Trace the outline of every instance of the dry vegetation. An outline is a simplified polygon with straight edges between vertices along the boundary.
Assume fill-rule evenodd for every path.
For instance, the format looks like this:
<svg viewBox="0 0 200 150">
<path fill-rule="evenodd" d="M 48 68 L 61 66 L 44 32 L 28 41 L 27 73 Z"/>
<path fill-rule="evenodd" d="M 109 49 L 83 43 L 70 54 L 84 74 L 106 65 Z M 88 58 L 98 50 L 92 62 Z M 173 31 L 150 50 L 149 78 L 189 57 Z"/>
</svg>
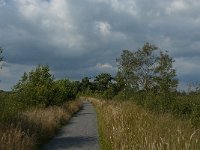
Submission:
<svg viewBox="0 0 200 150">
<path fill-rule="evenodd" d="M 94 99 L 90 99 L 96 107 L 98 114 L 99 126 L 100 138 L 103 150 L 111 149 L 116 150 L 198 150 L 200 147 L 200 130 L 192 127 L 190 121 L 186 121 L 178 119 L 166 114 L 164 115 L 157 115 L 153 114 L 129 101 L 124 102 L 114 101 L 106 101 Z"/>
<path fill-rule="evenodd" d="M 27 111 L 20 114 L 13 118 L 6 124 L 0 124 L 0 149 L 5 150 L 22 150 L 35 149 L 39 148 L 39 146 L 54 135 L 58 129 L 70 119 L 72 115 L 80 109 L 82 105 L 82 101 L 71 101 L 73 102 L 68 102 L 61 107 L 55 106 L 49 107 L 45 109 L 36 109 Z"/>
</svg>

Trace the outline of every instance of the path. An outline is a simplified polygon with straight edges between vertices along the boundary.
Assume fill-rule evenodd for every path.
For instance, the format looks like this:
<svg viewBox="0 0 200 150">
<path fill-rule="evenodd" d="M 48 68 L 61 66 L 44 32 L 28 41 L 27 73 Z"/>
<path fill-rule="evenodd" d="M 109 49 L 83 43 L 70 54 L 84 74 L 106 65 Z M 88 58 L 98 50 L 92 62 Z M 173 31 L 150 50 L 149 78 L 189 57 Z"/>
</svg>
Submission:
<svg viewBox="0 0 200 150">
<path fill-rule="evenodd" d="M 97 123 L 96 113 L 92 104 L 88 102 L 84 102 L 83 105 L 83 109 L 77 113 L 74 117 L 72 117 L 69 123 L 61 129 L 57 136 L 52 139 L 48 144 L 44 146 L 43 150 L 66 150 L 64 149 L 71 150 L 99 150 L 98 138 Z"/>
</svg>

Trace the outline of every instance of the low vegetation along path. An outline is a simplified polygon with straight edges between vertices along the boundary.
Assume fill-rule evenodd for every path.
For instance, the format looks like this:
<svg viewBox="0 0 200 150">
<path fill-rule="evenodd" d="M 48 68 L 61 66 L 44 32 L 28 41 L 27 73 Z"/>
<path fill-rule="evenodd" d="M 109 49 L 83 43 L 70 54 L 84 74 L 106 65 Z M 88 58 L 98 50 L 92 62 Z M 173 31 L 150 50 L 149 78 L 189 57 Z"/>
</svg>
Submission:
<svg viewBox="0 0 200 150">
<path fill-rule="evenodd" d="M 44 146 L 43 150 L 62 150 L 66 149 L 73 150 L 99 150 L 98 136 L 97 123 L 96 113 L 91 103 L 87 102 L 83 102 L 83 106 L 82 110 L 77 113 L 70 121 L 66 126 L 61 129 L 57 136 L 52 139 L 48 144 Z"/>
</svg>

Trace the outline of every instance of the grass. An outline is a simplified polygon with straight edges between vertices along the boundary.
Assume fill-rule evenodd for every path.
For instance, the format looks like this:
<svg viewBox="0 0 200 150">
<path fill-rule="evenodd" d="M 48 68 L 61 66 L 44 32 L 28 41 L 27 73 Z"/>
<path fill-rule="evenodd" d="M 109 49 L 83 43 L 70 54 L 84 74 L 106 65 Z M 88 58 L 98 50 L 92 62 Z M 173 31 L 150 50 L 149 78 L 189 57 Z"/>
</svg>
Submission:
<svg viewBox="0 0 200 150">
<path fill-rule="evenodd" d="M 101 113 L 101 111 L 97 106 L 96 108 L 97 115 L 98 121 L 97 119 L 98 127 L 99 138 L 101 145 L 102 146 L 100 146 L 102 150 L 110 150 L 111 148 L 111 144 L 109 140 L 109 139 L 104 138 L 106 137 L 104 128 L 105 128 L 104 122 L 103 118 L 104 119 Z"/>
<path fill-rule="evenodd" d="M 130 101 L 121 102 L 115 101 L 107 101 L 94 99 L 90 99 L 94 104 L 96 108 L 98 115 L 99 129 L 101 146 L 103 150 L 139 150 L 198 150 L 200 147 L 200 129 L 195 129 L 189 120 L 181 120 L 174 117 L 168 114 L 160 115 L 156 115 L 137 105 Z"/>
<path fill-rule="evenodd" d="M 53 136 L 54 136 L 57 131 L 60 127 L 68 122 L 72 115 L 80 109 L 82 105 L 82 101 L 72 101 L 65 104 L 61 107 L 55 106 L 44 109 L 40 108 L 41 109 L 34 109 L 24 112 L 21 113 L 11 118 L 8 122 L 0 124 L 0 149 L 6 150 L 10 150 L 12 149 L 17 150 L 21 150 L 38 149 L 49 139 Z"/>
</svg>

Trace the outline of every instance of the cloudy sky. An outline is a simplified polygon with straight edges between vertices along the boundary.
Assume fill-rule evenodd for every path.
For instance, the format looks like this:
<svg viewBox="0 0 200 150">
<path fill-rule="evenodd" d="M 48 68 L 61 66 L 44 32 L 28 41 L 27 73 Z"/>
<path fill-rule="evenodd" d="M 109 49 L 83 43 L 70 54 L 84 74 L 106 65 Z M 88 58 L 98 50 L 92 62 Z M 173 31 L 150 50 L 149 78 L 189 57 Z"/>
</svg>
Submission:
<svg viewBox="0 0 200 150">
<path fill-rule="evenodd" d="M 78 80 L 85 76 L 93 76 L 101 72 L 108 72 L 113 74 L 116 70 L 116 64 L 115 59 L 119 57 L 122 49 L 128 49 L 132 50 L 137 49 L 147 42 L 154 44 L 165 50 L 168 50 L 170 54 L 177 62 L 173 65 L 177 70 L 178 77 L 182 86 L 189 82 L 200 81 L 200 0 L 0 0 L 0 46 L 4 48 L 4 57 L 3 68 L 0 72 L 0 89 L 9 90 L 20 78 L 24 71 L 29 71 L 34 68 L 37 64 L 48 64 L 51 68 L 53 73 L 57 79 L 65 77 Z"/>
</svg>

